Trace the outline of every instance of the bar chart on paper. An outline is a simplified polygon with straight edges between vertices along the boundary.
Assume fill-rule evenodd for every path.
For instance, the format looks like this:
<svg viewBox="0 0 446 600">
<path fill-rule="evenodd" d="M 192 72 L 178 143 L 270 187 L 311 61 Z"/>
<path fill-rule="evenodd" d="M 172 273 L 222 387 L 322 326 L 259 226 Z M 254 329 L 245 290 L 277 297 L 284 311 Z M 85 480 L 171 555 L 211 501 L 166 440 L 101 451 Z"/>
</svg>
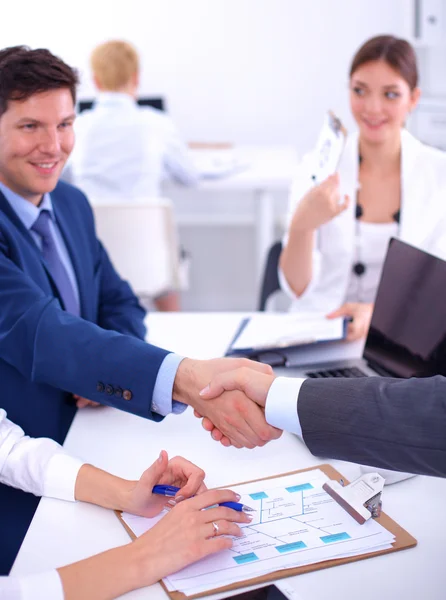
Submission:
<svg viewBox="0 0 446 600">
<path fill-rule="evenodd" d="M 164 582 L 169 591 L 179 590 L 188 595 L 196 594 L 238 581 L 243 581 L 278 570 L 391 548 L 395 536 L 372 519 L 361 526 L 331 498 L 321 487 L 329 478 L 319 469 L 231 487 L 242 496 L 241 502 L 255 508 L 252 523 L 242 524 L 243 534 L 242 538 L 233 538 L 233 547 L 201 560 L 166 578 Z M 137 536 L 151 528 L 163 515 L 151 520 L 124 514 L 124 521 Z"/>
</svg>

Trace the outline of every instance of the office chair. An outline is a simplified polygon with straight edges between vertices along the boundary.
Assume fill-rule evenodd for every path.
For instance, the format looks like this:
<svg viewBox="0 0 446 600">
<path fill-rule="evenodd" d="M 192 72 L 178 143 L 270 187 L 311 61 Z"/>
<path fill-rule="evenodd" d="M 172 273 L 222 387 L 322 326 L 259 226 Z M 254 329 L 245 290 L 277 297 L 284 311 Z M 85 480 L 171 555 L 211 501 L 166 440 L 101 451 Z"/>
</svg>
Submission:
<svg viewBox="0 0 446 600">
<path fill-rule="evenodd" d="M 179 247 L 172 203 L 166 198 L 154 198 L 131 204 L 103 204 L 93 205 L 98 237 L 102 242 L 119 274 L 128 281 L 134 291 L 139 297 L 153 299 L 169 291 L 174 291 L 180 289 Z"/>
<path fill-rule="evenodd" d="M 268 252 L 262 283 L 259 304 L 258 311 L 265 311 L 268 298 L 272 295 L 272 293 L 280 289 L 280 285 L 278 277 L 278 270 L 279 260 L 282 250 L 282 242 L 277 240 L 271 247 Z"/>
</svg>

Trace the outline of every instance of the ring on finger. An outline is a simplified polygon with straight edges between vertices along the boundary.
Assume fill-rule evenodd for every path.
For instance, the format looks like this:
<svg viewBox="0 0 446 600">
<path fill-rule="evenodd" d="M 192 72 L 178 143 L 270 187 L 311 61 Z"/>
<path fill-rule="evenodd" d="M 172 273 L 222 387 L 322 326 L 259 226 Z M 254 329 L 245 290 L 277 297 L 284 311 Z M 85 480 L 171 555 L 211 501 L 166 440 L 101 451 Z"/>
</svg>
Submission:
<svg viewBox="0 0 446 600">
<path fill-rule="evenodd" d="M 216 522 L 212 522 L 212 523 L 214 534 L 212 535 L 217 536 L 219 532 L 219 526 Z"/>
</svg>

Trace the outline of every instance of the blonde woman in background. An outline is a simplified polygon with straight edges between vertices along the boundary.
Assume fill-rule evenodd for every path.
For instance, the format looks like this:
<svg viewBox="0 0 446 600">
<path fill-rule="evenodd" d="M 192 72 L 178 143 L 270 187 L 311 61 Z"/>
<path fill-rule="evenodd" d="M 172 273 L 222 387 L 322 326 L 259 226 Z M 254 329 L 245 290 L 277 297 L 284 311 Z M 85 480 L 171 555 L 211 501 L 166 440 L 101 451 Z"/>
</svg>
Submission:
<svg viewBox="0 0 446 600">
<path fill-rule="evenodd" d="M 102 44 L 95 48 L 91 56 L 91 65 L 95 84 L 99 92 L 92 109 L 82 112 L 75 121 L 76 144 L 64 177 L 85 192 L 94 204 L 119 202 L 130 203 L 161 196 L 161 182 L 169 177 L 185 185 L 194 185 L 198 180 L 199 176 L 188 150 L 171 118 L 166 113 L 151 107 L 141 107 L 137 104 L 140 70 L 139 58 L 135 48 L 125 41 L 113 40 Z M 167 290 L 164 294 L 154 300 L 158 310 L 180 310 L 179 293 Z"/>
<path fill-rule="evenodd" d="M 382 266 L 390 237 L 398 237 L 409 243 L 442 256 L 446 255 L 446 241 L 437 225 L 444 212 L 446 200 L 446 154 L 420 142 L 404 128 L 407 117 L 417 105 L 420 95 L 415 51 L 407 41 L 386 35 L 370 39 L 357 52 L 352 62 L 349 83 L 351 109 L 359 131 L 348 136 L 337 172 L 315 187 L 312 182 L 314 155 L 305 157 L 296 175 L 289 200 L 289 224 L 280 261 L 279 275 L 282 287 L 293 299 L 291 310 L 313 310 L 326 312 L 330 317 L 347 316 L 352 318 L 348 332 L 348 339 L 359 339 L 367 334 Z"/>
</svg>

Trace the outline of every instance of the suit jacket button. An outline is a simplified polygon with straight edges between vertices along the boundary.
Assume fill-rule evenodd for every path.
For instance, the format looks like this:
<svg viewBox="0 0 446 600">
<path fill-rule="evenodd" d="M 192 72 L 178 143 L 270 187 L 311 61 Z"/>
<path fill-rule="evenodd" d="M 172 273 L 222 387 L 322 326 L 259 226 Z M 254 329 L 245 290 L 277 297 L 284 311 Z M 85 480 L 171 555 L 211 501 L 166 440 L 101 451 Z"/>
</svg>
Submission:
<svg viewBox="0 0 446 600">
<path fill-rule="evenodd" d="M 123 399 L 127 401 L 131 400 L 133 396 L 132 392 L 131 391 L 126 389 L 126 390 L 123 391 Z"/>
<path fill-rule="evenodd" d="M 114 391 L 114 387 L 109 384 L 105 386 L 105 391 L 107 395 L 113 395 Z"/>
<path fill-rule="evenodd" d="M 115 397 L 120 398 L 122 398 L 123 394 L 123 392 L 122 388 L 118 387 L 119 388 L 115 388 Z"/>
<path fill-rule="evenodd" d="M 97 382 L 96 389 L 99 392 L 104 392 L 105 387 L 103 383 L 101 382 Z"/>
</svg>

